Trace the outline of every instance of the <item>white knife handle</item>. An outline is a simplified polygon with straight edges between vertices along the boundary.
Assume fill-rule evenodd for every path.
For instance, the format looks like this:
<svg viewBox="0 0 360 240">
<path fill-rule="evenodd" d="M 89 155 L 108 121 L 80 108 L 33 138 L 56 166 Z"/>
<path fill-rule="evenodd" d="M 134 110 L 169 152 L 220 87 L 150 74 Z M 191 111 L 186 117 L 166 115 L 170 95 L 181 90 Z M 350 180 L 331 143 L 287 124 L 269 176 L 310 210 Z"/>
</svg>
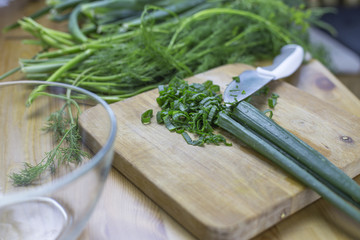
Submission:
<svg viewBox="0 0 360 240">
<path fill-rule="evenodd" d="M 296 71 L 301 64 L 304 58 L 304 51 L 302 47 L 298 45 L 294 44 L 289 44 L 282 47 L 280 55 L 275 57 L 272 65 L 264 67 L 259 67 L 255 70 L 260 73 L 269 76 L 273 76 L 274 80 L 286 77 L 290 75 Z"/>
</svg>

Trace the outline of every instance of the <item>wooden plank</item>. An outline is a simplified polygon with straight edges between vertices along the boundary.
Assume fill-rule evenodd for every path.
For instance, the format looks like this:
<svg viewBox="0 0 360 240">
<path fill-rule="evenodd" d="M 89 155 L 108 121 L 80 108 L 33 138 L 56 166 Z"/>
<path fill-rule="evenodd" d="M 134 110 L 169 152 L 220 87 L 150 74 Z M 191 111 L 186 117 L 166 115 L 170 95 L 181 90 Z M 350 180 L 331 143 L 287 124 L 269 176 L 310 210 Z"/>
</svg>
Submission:
<svg viewBox="0 0 360 240">
<path fill-rule="evenodd" d="M 358 98 L 334 75 L 323 65 L 319 61 L 313 60 L 308 63 L 303 65 L 295 74 L 286 79 L 290 84 L 306 92 L 339 108 L 347 111 L 357 116 L 360 116 L 360 102 Z"/>
<path fill-rule="evenodd" d="M 249 238 L 254 236 L 317 199 L 317 195 L 305 188 L 292 178 L 265 159 L 243 145 L 227 133 L 223 133 L 233 142 L 233 147 L 217 146 L 194 147 L 186 144 L 180 135 L 170 132 L 163 126 L 157 124 L 141 125 L 140 116 L 148 108 L 159 110 L 156 105 L 157 89 L 111 105 L 117 117 L 119 126 L 119 133 L 115 147 L 114 166 L 138 187 L 195 235 L 204 239 L 218 239 Z M 300 137 L 322 153 L 351 176 L 356 176 L 360 171 L 358 156 L 360 152 L 359 143 L 360 124 L 357 117 L 334 107 L 282 81 L 270 84 L 270 90 L 277 92 L 280 96 L 274 115 L 274 120 Z M 189 82 L 200 82 L 211 80 L 220 85 L 223 91 L 232 77 L 251 67 L 240 64 L 233 64 L 214 69 L 190 78 Z M 102 131 L 94 125 L 102 121 L 95 108 L 81 115 L 82 126 L 101 143 Z M 264 99 L 259 98 L 256 102 L 260 109 L 265 108 Z"/>
</svg>

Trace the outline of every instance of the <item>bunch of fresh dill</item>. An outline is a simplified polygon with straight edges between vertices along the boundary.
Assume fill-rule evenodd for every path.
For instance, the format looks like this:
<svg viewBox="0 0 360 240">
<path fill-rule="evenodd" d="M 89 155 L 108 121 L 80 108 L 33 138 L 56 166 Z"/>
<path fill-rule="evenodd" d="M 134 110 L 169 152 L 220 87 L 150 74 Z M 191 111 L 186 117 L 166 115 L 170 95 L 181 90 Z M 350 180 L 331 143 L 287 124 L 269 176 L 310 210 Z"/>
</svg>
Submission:
<svg viewBox="0 0 360 240">
<path fill-rule="evenodd" d="M 80 32 L 87 38 L 82 43 L 72 34 L 53 30 L 43 27 L 28 17 L 20 21 L 21 26 L 38 38 L 45 49 L 54 49 L 47 52 L 37 54 L 34 59 L 21 59 L 21 68 L 28 78 L 40 80 L 57 81 L 77 85 L 93 92 L 99 95 L 109 102 L 119 101 L 168 82 L 176 77 L 185 78 L 200 72 L 225 64 L 238 62 L 251 63 L 262 60 L 272 59 L 283 45 L 290 43 L 296 43 L 302 46 L 316 58 L 323 59 L 309 42 L 307 31 L 311 23 L 318 23 L 319 12 L 314 9 L 306 9 L 304 4 L 290 5 L 280 0 L 269 1 L 265 0 L 207 1 L 194 1 L 187 0 L 179 3 L 184 4 L 193 4 L 193 6 L 174 12 L 177 8 L 153 6 L 145 7 L 140 17 L 126 21 L 108 23 L 106 28 L 94 35 L 84 31 Z M 157 13 L 168 13 L 161 17 L 155 17 Z M 84 58 L 78 58 L 82 53 Z"/>
</svg>

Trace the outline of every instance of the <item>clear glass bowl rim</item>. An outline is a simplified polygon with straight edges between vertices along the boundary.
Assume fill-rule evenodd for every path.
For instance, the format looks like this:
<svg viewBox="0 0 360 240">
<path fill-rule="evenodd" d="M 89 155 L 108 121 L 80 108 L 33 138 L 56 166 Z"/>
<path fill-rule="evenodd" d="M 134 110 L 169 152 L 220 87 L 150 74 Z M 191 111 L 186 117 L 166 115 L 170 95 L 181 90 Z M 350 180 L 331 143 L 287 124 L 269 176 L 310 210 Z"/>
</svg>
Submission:
<svg viewBox="0 0 360 240">
<path fill-rule="evenodd" d="M 89 96 L 95 100 L 104 107 L 108 115 L 110 122 L 110 130 L 109 135 L 105 143 L 97 153 L 93 156 L 89 162 L 60 178 L 57 181 L 48 183 L 25 191 L 7 194 L 0 196 L 0 207 L 5 206 L 10 204 L 14 204 L 39 196 L 43 196 L 48 194 L 66 185 L 79 178 L 88 172 L 96 166 L 102 159 L 113 147 L 115 140 L 117 129 L 117 125 L 116 118 L 114 113 L 110 107 L 105 101 L 95 94 L 89 91 L 72 85 L 56 82 L 52 82 L 29 80 L 17 80 L 15 81 L 0 82 L 0 87 L 6 86 L 17 85 L 39 85 L 56 86 L 65 88 L 69 89 L 85 94 Z"/>
</svg>

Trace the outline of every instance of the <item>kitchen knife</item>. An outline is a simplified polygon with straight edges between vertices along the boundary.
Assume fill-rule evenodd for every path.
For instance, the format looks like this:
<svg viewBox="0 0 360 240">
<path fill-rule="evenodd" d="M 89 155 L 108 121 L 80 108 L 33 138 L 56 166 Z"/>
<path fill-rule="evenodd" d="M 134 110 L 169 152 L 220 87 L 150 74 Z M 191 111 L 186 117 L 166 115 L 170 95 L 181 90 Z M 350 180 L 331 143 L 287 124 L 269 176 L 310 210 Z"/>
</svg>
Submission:
<svg viewBox="0 0 360 240">
<path fill-rule="evenodd" d="M 272 65 L 264 67 L 257 67 L 256 70 L 249 70 L 245 71 L 239 75 L 239 78 L 237 78 L 230 83 L 225 90 L 224 95 L 224 103 L 230 103 L 240 101 L 248 97 L 271 81 L 283 78 L 288 76 L 295 72 L 301 64 L 304 58 L 304 51 L 302 47 L 298 45 L 294 44 L 289 44 L 282 47 L 280 54 L 274 58 Z"/>
</svg>

